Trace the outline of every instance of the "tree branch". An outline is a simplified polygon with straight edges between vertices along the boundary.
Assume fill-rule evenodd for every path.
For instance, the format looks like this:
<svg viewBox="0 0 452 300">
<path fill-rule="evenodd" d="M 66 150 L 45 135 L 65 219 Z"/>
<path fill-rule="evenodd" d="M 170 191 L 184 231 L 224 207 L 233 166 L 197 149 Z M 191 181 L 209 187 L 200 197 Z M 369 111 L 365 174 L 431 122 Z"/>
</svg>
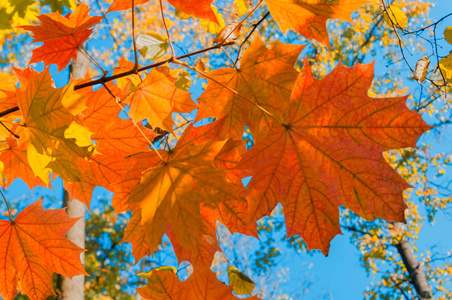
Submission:
<svg viewBox="0 0 452 300">
<path fill-rule="evenodd" d="M 172 61 L 174 58 L 169 58 L 156 63 L 150 65 L 144 66 L 135 71 L 131 70 L 118 74 L 110 76 L 104 76 L 96 80 L 94 80 L 74 86 L 74 90 L 78 90 L 87 87 L 105 83 L 116 79 L 124 77 L 144 71 L 150 69 L 160 66 Z M 216 45 L 186 54 L 180 56 L 175 58 L 177 60 L 183 59 L 189 57 L 206 52 L 216 49 L 222 48 L 222 46 L 234 44 L 234 42 L 232 42 L 222 45 Z M 1 118 L 1 112 L 0 115 Z"/>
<path fill-rule="evenodd" d="M 418 296 L 419 300 L 433 300 L 433 295 L 430 291 L 430 287 L 426 279 L 423 264 L 417 261 L 417 259 L 414 253 L 405 236 L 403 236 L 400 242 L 394 246 L 398 249 L 397 250 L 401 256 L 404 264 L 410 276 L 411 282 L 414 286 Z M 400 223 L 396 223 L 395 226 L 404 226 Z"/>
</svg>

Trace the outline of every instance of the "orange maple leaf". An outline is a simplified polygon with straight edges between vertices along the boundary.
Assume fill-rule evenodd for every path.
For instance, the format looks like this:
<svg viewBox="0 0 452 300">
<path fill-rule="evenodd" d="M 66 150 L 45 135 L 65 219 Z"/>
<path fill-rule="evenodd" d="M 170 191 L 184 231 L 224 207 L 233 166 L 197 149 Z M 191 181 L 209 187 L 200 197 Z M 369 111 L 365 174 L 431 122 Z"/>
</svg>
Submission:
<svg viewBox="0 0 452 300">
<path fill-rule="evenodd" d="M 21 211 L 13 222 L 0 220 L 0 295 L 5 299 L 13 299 L 19 291 L 18 287 L 20 281 L 20 290 L 26 294 L 33 300 L 41 300 L 55 294 L 52 287 L 52 276 L 55 272 L 70 278 L 77 275 L 87 275 L 80 261 L 80 255 L 84 250 L 65 238 L 65 233 L 76 223 L 79 218 L 71 218 L 67 216 L 63 209 L 57 209 L 43 210 L 41 199 Z"/>
<path fill-rule="evenodd" d="M 327 19 L 339 19 L 351 22 L 351 13 L 369 2 L 369 0 L 283 0 L 267 0 L 266 3 L 271 13 L 275 20 L 284 32 L 290 29 L 294 29 L 305 37 L 314 39 L 329 47 L 328 33 L 326 27 L 326 23 Z"/>
<path fill-rule="evenodd" d="M 160 242 L 162 236 L 165 232 L 169 235 L 179 259 L 181 260 L 187 259 L 193 264 L 210 265 L 214 254 L 219 248 L 216 242 L 215 228 L 211 226 L 203 219 L 200 209 L 200 204 L 204 202 L 213 204 L 232 199 L 240 198 L 240 193 L 243 187 L 232 183 L 226 178 L 227 171 L 215 166 L 215 158 L 222 150 L 226 142 L 209 139 L 217 127 L 216 125 L 197 127 L 189 126 L 179 140 L 174 149 L 160 152 L 163 160 L 156 160 L 153 166 L 143 173 L 139 184 L 131 190 L 128 202 L 136 212 L 140 208 L 141 222 L 147 232 L 149 249 L 154 250 Z"/>
<path fill-rule="evenodd" d="M 382 152 L 391 149 L 416 146 L 416 141 L 420 135 L 430 128 L 422 119 L 421 115 L 409 110 L 405 104 L 407 97 L 385 98 L 369 98 L 367 94 L 373 78 L 373 64 L 356 66 L 349 68 L 339 65 L 328 75 L 320 80 L 315 79 L 306 60 L 292 93 L 290 103 L 284 106 L 283 114 L 277 116 L 279 123 L 275 122 L 265 138 L 258 142 L 243 157 L 238 167 L 254 169 L 254 173 L 248 187 L 248 196 L 251 220 L 257 220 L 271 212 L 279 201 L 283 204 L 288 236 L 295 234 L 301 235 L 310 248 L 321 249 L 324 254 L 328 252 L 330 240 L 340 232 L 338 206 L 344 205 L 368 220 L 380 218 L 390 221 L 403 222 L 405 206 L 401 192 L 410 186 L 384 160 Z"/>
<path fill-rule="evenodd" d="M 24 117 L 19 125 L 23 130 L 22 140 L 26 141 L 28 161 L 33 170 L 44 182 L 48 182 L 48 177 L 51 168 L 64 178 L 66 175 L 72 178 L 82 175 L 77 172 L 77 167 L 72 160 L 77 157 L 85 158 L 91 155 L 87 147 L 79 147 L 76 139 L 68 138 L 67 131 L 72 125 L 80 129 L 82 126 L 74 123 L 74 116 L 84 109 L 85 94 L 73 92 L 73 82 L 64 87 L 56 89 L 53 86 L 53 81 L 47 67 L 42 73 L 28 72 L 28 78 L 19 76 L 21 86 L 16 93 L 18 105 Z M 79 134 L 77 138 L 85 138 L 90 142 L 87 131 L 83 134 Z M 58 163 L 64 161 L 64 166 Z M 69 169 L 73 171 L 70 176 Z"/>
<path fill-rule="evenodd" d="M 132 1 L 128 0 L 115 0 L 110 6 L 107 12 L 107 13 L 122 10 L 126 10 L 131 8 L 132 6 Z M 134 3 L 135 6 L 149 2 L 149 0 L 135 0 Z"/>
<path fill-rule="evenodd" d="M 219 24 L 215 14 L 211 7 L 212 0 L 168 0 L 169 3 L 184 13 L 190 15 L 194 16 L 201 19 L 206 19 Z M 132 2 L 129 0 L 115 0 L 111 5 L 106 13 L 110 12 L 130 9 L 132 6 Z M 150 0 L 136 0 L 134 4 L 139 5 L 147 2 Z"/>
<path fill-rule="evenodd" d="M 153 128 L 158 127 L 172 133 L 174 123 L 172 116 L 172 112 L 184 113 L 188 113 L 197 108 L 189 93 L 178 88 L 174 84 L 178 78 L 171 76 L 169 67 L 158 67 L 151 70 L 141 84 L 134 88 L 132 92 L 125 101 L 130 105 L 129 115 L 136 121 L 141 121 L 145 119 L 151 124 Z"/>
<path fill-rule="evenodd" d="M 254 139 L 259 139 L 262 132 L 267 132 L 270 121 L 268 115 L 255 105 L 262 105 L 264 109 L 277 110 L 280 104 L 272 105 L 270 99 L 280 99 L 280 101 L 288 101 L 292 89 L 298 74 L 293 67 L 304 46 L 284 44 L 278 41 L 271 43 L 269 49 L 261 42 L 260 38 L 256 37 L 241 59 L 240 69 L 224 68 L 212 71 L 208 73 L 211 78 L 205 91 L 198 99 L 199 105 L 199 110 L 196 117 L 196 121 L 209 117 L 214 117 L 218 119 L 226 118 L 220 135 L 226 138 L 231 137 L 237 140 L 241 140 L 245 126 L 250 126 Z M 231 89 L 238 93 L 232 93 Z"/>
<path fill-rule="evenodd" d="M 135 160 L 135 155 L 141 152 L 148 152 L 150 146 L 148 141 L 152 141 L 158 134 L 140 124 L 137 124 L 141 131 L 138 130 L 130 119 L 117 119 L 121 109 L 113 95 L 120 95 L 122 91 L 113 83 L 106 84 L 108 90 L 104 87 L 96 91 L 88 98 L 87 103 L 88 107 L 78 116 L 81 123 L 94 133 L 91 137 L 96 143 L 96 154 L 91 156 L 89 160 L 81 158 L 76 160 L 75 164 L 83 175 L 74 180 L 69 180 L 65 182 L 65 187 L 71 196 L 76 198 L 89 207 L 93 191 L 96 186 L 102 186 L 115 192 L 114 207 L 120 211 L 125 211 L 125 200 L 117 201 L 116 199 L 119 195 L 116 190 L 121 189 L 122 177 L 125 174 L 129 175 L 134 173 L 138 168 L 134 167 Z M 140 174 L 135 185 L 139 182 Z M 145 171 L 148 166 L 139 172 Z M 134 158 L 126 158 L 131 155 Z M 142 134 L 146 134 L 146 139 Z"/>
<path fill-rule="evenodd" d="M 86 4 L 81 4 L 76 8 L 72 14 L 69 14 L 64 17 L 59 13 L 48 13 L 37 16 L 42 24 L 34 26 L 28 25 L 18 27 L 33 32 L 33 42 L 43 42 L 43 45 L 33 50 L 33 54 L 30 63 L 39 62 L 43 61 L 46 65 L 57 64 L 58 70 L 64 69 L 71 60 L 77 58 L 77 48 L 85 42 L 92 33 L 91 27 L 101 22 L 104 16 L 89 16 L 90 9 Z"/>
<path fill-rule="evenodd" d="M 171 299 L 186 300 L 208 300 L 212 299 L 231 300 L 240 299 L 232 294 L 233 287 L 226 285 L 219 281 L 215 274 L 207 267 L 199 267 L 194 269 L 194 271 L 186 281 L 180 281 L 174 271 L 170 271 L 171 268 L 166 267 L 163 267 L 152 270 L 147 276 L 148 280 L 146 287 L 136 289 L 144 299 L 161 300 Z M 256 296 L 246 299 L 258 299 Z"/>
<path fill-rule="evenodd" d="M 195 16 L 196 18 L 205 19 L 209 20 L 215 23 L 220 24 L 213 10 L 212 9 L 211 4 L 214 0 L 168 0 L 169 3 L 178 9 L 186 14 Z"/>
<path fill-rule="evenodd" d="M 14 179 L 21 178 L 32 190 L 36 186 L 47 186 L 40 178 L 35 175 L 28 162 L 26 147 L 26 143 L 18 144 L 16 139 L 10 138 L 6 139 L 7 146 L 4 150 L 3 148 L 0 155 L 0 161 L 3 162 L 3 173 L 5 177 L 6 181 L 6 188 L 12 183 Z"/>
</svg>

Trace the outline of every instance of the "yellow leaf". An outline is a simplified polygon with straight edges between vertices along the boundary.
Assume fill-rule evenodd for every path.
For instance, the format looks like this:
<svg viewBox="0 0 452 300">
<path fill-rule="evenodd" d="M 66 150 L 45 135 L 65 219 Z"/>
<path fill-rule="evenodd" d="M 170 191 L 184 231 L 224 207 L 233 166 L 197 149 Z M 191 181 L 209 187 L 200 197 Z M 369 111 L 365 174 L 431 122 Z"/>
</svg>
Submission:
<svg viewBox="0 0 452 300">
<path fill-rule="evenodd" d="M 218 21 L 219 21 L 220 26 L 214 22 L 208 20 L 200 19 L 199 20 L 201 26 L 208 32 L 212 34 L 216 34 L 217 33 L 225 26 L 225 22 L 223 18 L 221 13 L 218 13 L 218 9 L 215 6 L 211 5 L 212 9 L 216 16 Z"/>
<path fill-rule="evenodd" d="M 239 270 L 234 266 L 230 264 L 227 269 L 229 281 L 230 285 L 232 285 L 235 293 L 239 295 L 246 295 L 251 294 L 254 288 L 255 284 L 250 278 Z"/>
<path fill-rule="evenodd" d="M 47 167 L 50 162 L 51 162 L 51 158 L 48 156 L 44 154 L 40 154 L 36 149 L 31 143 L 27 143 L 27 156 L 28 162 L 31 168 L 35 175 L 42 179 L 43 183 L 44 182 L 47 186 L 49 182 L 49 176 L 51 172 L 51 169 Z"/>
<path fill-rule="evenodd" d="M 392 6 L 387 6 L 387 14 L 384 16 L 387 23 L 388 23 L 391 27 L 393 23 L 396 27 L 404 28 L 407 26 L 408 20 L 408 19 L 405 13 L 400 9 L 396 7 Z"/>
<path fill-rule="evenodd" d="M 247 0 L 234 0 L 237 7 L 238 12 L 240 16 L 243 15 L 248 12 L 249 5 Z"/>
<path fill-rule="evenodd" d="M 175 274 L 177 273 L 177 271 L 174 267 L 170 266 L 163 266 L 156 268 L 148 272 L 138 273 L 137 275 L 138 277 L 151 278 L 153 271 L 162 271 Z"/>
<path fill-rule="evenodd" d="M 446 81 L 450 83 L 452 82 L 452 51 L 448 56 L 444 57 L 439 61 L 439 65 L 442 73 Z"/>
<path fill-rule="evenodd" d="M 92 140 L 91 141 L 91 136 L 93 133 L 89 131 L 89 129 L 75 122 L 72 122 L 64 132 L 64 138 L 69 139 L 75 139 L 76 144 L 80 147 L 87 147 L 94 146 Z"/>
<path fill-rule="evenodd" d="M 452 26 L 448 26 L 445 30 L 444 33 L 444 37 L 447 42 L 451 44 L 452 44 Z"/>
</svg>

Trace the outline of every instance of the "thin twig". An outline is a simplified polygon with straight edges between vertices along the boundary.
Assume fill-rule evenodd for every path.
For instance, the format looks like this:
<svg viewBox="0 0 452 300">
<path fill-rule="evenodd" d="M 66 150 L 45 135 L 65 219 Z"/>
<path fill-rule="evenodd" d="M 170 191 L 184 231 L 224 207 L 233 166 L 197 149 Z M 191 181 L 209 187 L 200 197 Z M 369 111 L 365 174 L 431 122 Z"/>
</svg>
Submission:
<svg viewBox="0 0 452 300">
<path fill-rule="evenodd" d="M 176 60 L 172 62 L 183 66 L 195 71 L 203 77 L 212 81 L 220 85 L 231 92 L 248 102 L 255 106 L 266 114 L 275 119 L 277 119 L 274 115 L 264 108 L 257 103 L 256 103 L 252 101 L 240 94 L 238 92 L 224 84 L 218 81 L 209 75 L 202 71 L 190 66 L 187 64 L 183 62 Z"/>
<path fill-rule="evenodd" d="M 240 21 L 234 28 L 235 29 L 231 30 L 229 34 L 223 39 L 222 43 L 220 43 L 221 46 L 225 44 L 225 40 L 226 42 L 230 36 L 235 32 L 237 28 L 240 28 L 245 21 L 250 15 L 254 13 L 254 12 L 260 5 L 263 1 L 264 0 L 260 0 L 258 4 Z"/>
<path fill-rule="evenodd" d="M 233 65 L 235 69 L 237 69 L 236 65 L 234 61 L 223 47 L 221 47 L 221 49 L 226 55 L 230 61 Z"/>
<path fill-rule="evenodd" d="M 107 84 L 103 84 L 103 85 L 108 92 L 115 100 L 118 105 L 121 109 L 123 113 L 125 113 L 127 117 L 131 120 L 134 125 L 146 140 L 156 153 L 160 159 L 160 160 L 164 162 L 164 160 L 159 152 L 155 147 L 153 144 L 142 130 L 138 125 L 129 115 L 124 109 L 122 105 L 121 104 L 121 99 L 115 96 L 112 92 L 106 85 Z"/>
<path fill-rule="evenodd" d="M 359 47 L 355 52 L 356 54 L 353 59 L 351 63 L 353 66 L 358 59 L 360 53 L 362 53 L 359 51 L 365 47 L 365 46 L 371 42 L 372 37 L 374 37 L 374 30 L 380 27 L 380 23 L 382 22 L 383 18 L 384 17 L 380 17 L 369 32 L 368 36 L 367 36 L 365 41 Z M 361 61 L 362 59 L 358 60 Z"/>
<path fill-rule="evenodd" d="M 440 19 L 434 23 L 430 24 L 427 26 L 421 28 L 417 30 L 412 31 L 408 31 L 403 29 L 404 33 L 409 34 L 414 34 L 422 32 L 429 28 L 437 25 L 444 20 L 449 17 L 452 16 L 452 13 L 450 13 L 444 16 Z"/>
<path fill-rule="evenodd" d="M 439 62 L 440 62 L 438 50 L 437 40 L 436 35 L 436 31 L 437 25 L 435 25 L 433 31 L 434 41 L 436 57 L 437 57 L 437 68 L 439 69 L 441 77 L 442 77 L 444 83 L 445 83 L 444 87 L 444 91 L 446 94 L 446 89 L 445 85 L 447 85 L 447 82 L 444 75 L 441 67 L 440 66 Z"/>
<path fill-rule="evenodd" d="M 133 69 L 132 70 L 136 72 L 137 71 L 139 66 L 138 63 L 138 57 L 136 44 L 135 33 L 135 5 L 134 0 L 132 0 L 132 35 L 134 54 L 135 64 Z"/>
<path fill-rule="evenodd" d="M 14 221 L 12 217 L 12 213 L 8 203 L 4 195 L 0 189 L 0 193 L 2 196 L 7 208 L 9 217 L 11 222 L 13 222 Z"/>
<path fill-rule="evenodd" d="M 21 138 L 20 137 L 20 136 L 17 135 L 8 128 L 4 123 L 0 121 L 0 124 L 11 134 L 17 139 Z"/>
<path fill-rule="evenodd" d="M 162 19 L 166 33 L 168 40 L 169 46 L 170 44 L 171 54 L 171 59 L 173 59 L 175 58 L 175 54 L 171 39 L 171 37 L 168 30 L 164 14 L 162 0 L 159 0 L 160 6 L 160 8 Z"/>
<path fill-rule="evenodd" d="M 89 53 L 84 47 L 85 46 L 81 45 L 77 47 L 77 50 L 87 59 L 98 68 L 102 71 L 103 74 L 109 73 L 108 72 L 104 70 L 101 66 Z"/>
<path fill-rule="evenodd" d="M 270 14 L 270 12 L 268 12 L 255 24 L 253 24 L 253 26 L 251 30 L 248 34 L 245 39 L 241 44 L 239 48 L 236 60 L 234 64 L 234 66 L 236 65 L 240 57 L 241 49 L 242 51 L 243 46 L 248 40 L 257 28 Z"/>
<path fill-rule="evenodd" d="M 104 13 L 102 7 L 100 4 L 99 0 L 96 0 L 96 3 L 99 8 L 99 9 L 104 16 L 103 20 L 105 20 L 107 24 L 110 29 L 108 32 L 109 32 L 114 42 L 114 48 L 115 50 L 118 54 L 119 56 L 119 46 L 120 44 L 115 36 L 111 33 L 113 29 L 113 27 L 109 20 L 107 16 L 108 15 Z"/>
</svg>

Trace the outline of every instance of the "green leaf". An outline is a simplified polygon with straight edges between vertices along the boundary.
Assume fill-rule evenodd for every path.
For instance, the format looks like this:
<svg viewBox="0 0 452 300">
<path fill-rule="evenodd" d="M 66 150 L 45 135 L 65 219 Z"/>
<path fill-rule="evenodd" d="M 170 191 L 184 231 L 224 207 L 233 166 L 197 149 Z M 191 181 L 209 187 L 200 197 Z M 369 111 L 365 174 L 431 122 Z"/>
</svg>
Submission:
<svg viewBox="0 0 452 300">
<path fill-rule="evenodd" d="M 169 47 L 167 37 L 156 33 L 147 33 L 145 34 L 141 34 L 137 36 L 136 43 L 138 49 L 141 55 L 146 59 L 153 60 L 157 59 L 165 54 Z"/>
<path fill-rule="evenodd" d="M 229 284 L 234 287 L 233 288 L 234 292 L 239 295 L 246 295 L 251 294 L 255 286 L 255 283 L 246 275 L 239 270 L 234 266 L 230 264 L 227 269 L 229 281 Z"/>
</svg>

